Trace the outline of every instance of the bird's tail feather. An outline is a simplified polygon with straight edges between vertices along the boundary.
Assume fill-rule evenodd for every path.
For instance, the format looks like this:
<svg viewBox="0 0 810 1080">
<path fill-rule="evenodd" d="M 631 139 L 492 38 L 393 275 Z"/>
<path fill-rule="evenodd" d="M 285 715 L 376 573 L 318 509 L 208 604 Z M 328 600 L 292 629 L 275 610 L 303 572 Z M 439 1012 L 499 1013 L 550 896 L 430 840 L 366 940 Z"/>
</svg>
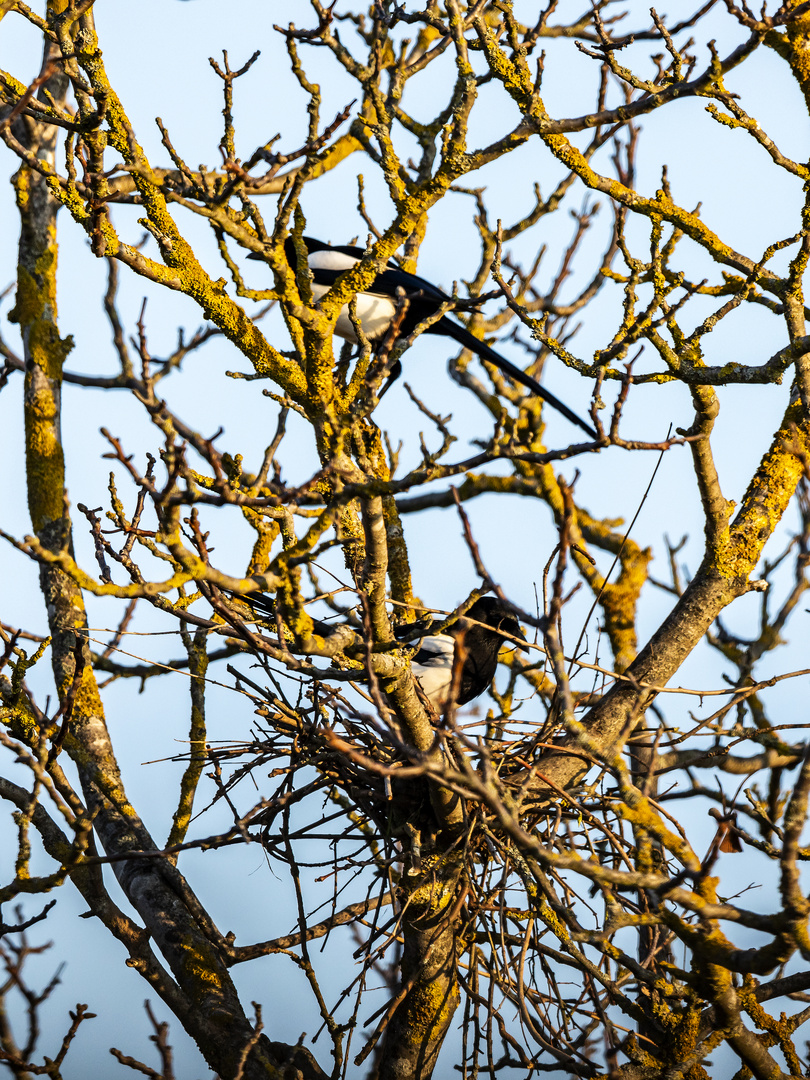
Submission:
<svg viewBox="0 0 810 1080">
<path fill-rule="evenodd" d="M 534 379 L 502 356 L 481 340 L 476 338 L 464 327 L 445 316 L 434 328 L 434 332 L 438 332 L 451 337 L 465 348 L 471 350 L 483 359 L 488 361 L 515 381 L 529 389 L 594 439 L 598 438 L 596 431 L 553 394 L 544 388 Z"/>
</svg>

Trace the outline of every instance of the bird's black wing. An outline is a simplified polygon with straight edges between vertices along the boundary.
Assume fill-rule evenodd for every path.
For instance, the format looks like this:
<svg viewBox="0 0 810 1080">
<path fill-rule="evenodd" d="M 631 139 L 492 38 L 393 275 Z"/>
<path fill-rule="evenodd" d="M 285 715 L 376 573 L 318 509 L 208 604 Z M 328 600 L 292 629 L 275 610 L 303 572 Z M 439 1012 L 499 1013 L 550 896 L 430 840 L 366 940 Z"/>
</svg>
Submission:
<svg viewBox="0 0 810 1080">
<path fill-rule="evenodd" d="M 425 613 L 411 623 L 399 623 L 393 625 L 393 632 L 396 639 L 411 645 L 417 644 L 420 638 L 427 636 L 434 625 L 440 625 L 431 614 Z"/>
<path fill-rule="evenodd" d="M 479 696 L 491 685 L 497 666 L 497 649 L 493 657 L 478 658 L 468 652 L 461 670 L 456 705 L 462 706 Z"/>
<path fill-rule="evenodd" d="M 254 592 L 247 594 L 242 594 L 226 589 L 221 589 L 222 594 L 229 600 L 235 599 L 241 602 L 251 609 L 256 617 L 263 620 L 274 622 L 276 617 L 276 609 L 274 596 L 261 592 Z"/>
<path fill-rule="evenodd" d="M 417 297 L 432 301 L 436 306 L 451 300 L 451 297 L 438 287 L 425 279 L 396 267 L 387 269 L 377 276 L 373 284 L 372 288 L 390 295 L 394 296 L 399 288 L 402 288 L 406 296 Z"/>
<path fill-rule="evenodd" d="M 424 279 L 396 268 L 388 268 L 376 276 L 371 285 L 367 286 L 366 292 L 396 297 L 398 289 L 402 289 L 406 297 L 428 302 L 431 310 L 435 310 L 441 304 L 451 299 L 447 294 Z M 317 284 L 331 287 L 340 276 L 346 273 L 349 268 L 340 269 L 317 267 L 310 267 L 313 279 Z M 329 248 L 348 254 L 353 249 L 347 248 Z"/>
</svg>

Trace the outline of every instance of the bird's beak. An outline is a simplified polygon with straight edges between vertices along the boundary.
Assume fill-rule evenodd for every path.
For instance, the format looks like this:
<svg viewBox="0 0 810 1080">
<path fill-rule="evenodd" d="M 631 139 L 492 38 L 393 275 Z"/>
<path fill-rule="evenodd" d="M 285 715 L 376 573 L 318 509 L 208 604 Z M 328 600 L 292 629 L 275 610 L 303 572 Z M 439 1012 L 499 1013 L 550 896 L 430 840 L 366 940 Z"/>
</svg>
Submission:
<svg viewBox="0 0 810 1080">
<path fill-rule="evenodd" d="M 247 259 L 251 260 L 260 261 L 266 261 L 266 255 L 262 252 L 252 252 L 247 255 Z"/>
<path fill-rule="evenodd" d="M 531 645 L 519 629 L 518 632 L 510 635 L 505 640 L 504 644 L 511 645 L 514 647 L 523 651 L 529 651 Z"/>
</svg>

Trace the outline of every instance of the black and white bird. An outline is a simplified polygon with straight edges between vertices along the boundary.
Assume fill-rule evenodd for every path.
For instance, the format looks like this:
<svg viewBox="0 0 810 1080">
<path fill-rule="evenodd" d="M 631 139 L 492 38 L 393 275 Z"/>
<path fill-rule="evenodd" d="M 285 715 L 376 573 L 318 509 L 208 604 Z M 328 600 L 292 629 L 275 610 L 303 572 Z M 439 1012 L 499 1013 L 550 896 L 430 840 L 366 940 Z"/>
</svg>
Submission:
<svg viewBox="0 0 810 1080">
<path fill-rule="evenodd" d="M 442 633 L 417 638 L 419 648 L 411 660 L 411 668 L 425 694 L 436 711 L 440 713 L 446 708 L 453 683 L 456 664 L 461 664 L 454 705 L 463 706 L 484 692 L 491 683 L 497 667 L 499 650 L 509 641 L 524 650 L 528 644 L 511 609 L 496 597 L 485 597 L 476 601 L 465 614 Z M 399 638 L 413 631 L 413 626 L 402 626 L 396 632 Z"/>
<path fill-rule="evenodd" d="M 367 290 L 357 295 L 357 317 L 364 334 L 373 344 L 383 338 L 397 312 L 397 297 L 404 295 L 408 305 L 398 331 L 401 338 L 409 335 L 419 323 L 436 313 L 442 304 L 451 300 L 450 296 L 423 278 L 402 270 L 392 259 Z M 473 335 L 463 326 L 445 315 L 429 326 L 425 332 L 449 337 L 533 392 L 594 439 L 598 438 L 596 431 L 554 395 L 530 376 Z M 356 246 L 334 246 L 304 235 L 303 240 L 308 252 L 308 263 L 312 276 L 312 295 L 316 303 L 324 296 L 342 273 L 354 266 L 365 254 L 364 249 Z M 357 336 L 346 305 L 340 310 L 334 332 L 343 339 L 356 343 Z M 290 236 L 285 242 L 285 254 L 291 267 L 296 270 L 297 260 L 293 240 Z M 263 254 L 253 253 L 247 258 L 261 260 Z M 400 373 L 395 364 L 391 381 Z"/>
<path fill-rule="evenodd" d="M 456 664 L 461 662 L 455 706 L 462 706 L 482 694 L 492 682 L 497 666 L 499 650 L 508 642 L 525 651 L 528 643 L 511 608 L 495 597 L 484 597 L 476 601 L 463 616 L 441 633 L 430 634 L 430 624 L 440 625 L 444 620 L 431 619 L 426 627 L 424 620 L 395 628 L 395 635 L 405 645 L 411 644 L 418 649 L 411 658 L 411 669 L 425 695 L 438 713 L 444 712 L 453 683 Z M 255 593 L 236 597 L 249 606 L 260 619 L 273 621 L 276 615 L 275 600 L 267 594 Z M 330 625 L 316 623 L 318 631 L 328 637 Z"/>
</svg>

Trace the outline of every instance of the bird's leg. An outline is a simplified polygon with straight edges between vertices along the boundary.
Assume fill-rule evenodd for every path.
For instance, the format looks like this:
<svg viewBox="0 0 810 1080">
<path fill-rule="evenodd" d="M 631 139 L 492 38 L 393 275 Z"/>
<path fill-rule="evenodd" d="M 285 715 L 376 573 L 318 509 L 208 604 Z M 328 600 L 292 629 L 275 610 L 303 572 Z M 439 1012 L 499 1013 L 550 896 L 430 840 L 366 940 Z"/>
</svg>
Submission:
<svg viewBox="0 0 810 1080">
<path fill-rule="evenodd" d="M 379 386 L 384 383 L 383 388 L 378 394 L 378 399 L 383 394 L 392 380 L 392 374 L 396 371 L 395 379 L 401 370 L 401 365 L 398 360 L 391 362 L 391 348 L 386 348 L 387 336 L 379 347 L 374 350 L 373 357 L 366 374 L 366 384 L 371 389 Z"/>
<path fill-rule="evenodd" d="M 393 384 L 400 376 L 402 372 L 402 365 L 400 360 L 396 360 L 391 367 L 387 377 L 379 393 L 378 398 L 381 400 L 384 395 Z"/>
<path fill-rule="evenodd" d="M 344 341 L 340 351 L 338 361 L 335 367 L 335 376 L 338 384 L 343 391 L 347 390 L 348 380 L 348 371 L 350 363 L 352 359 L 353 350 L 352 343 L 348 341 Z"/>
<path fill-rule="evenodd" d="M 401 326 L 409 308 L 410 301 L 401 287 L 397 289 L 396 298 L 397 310 L 376 352 L 375 358 L 369 368 L 367 382 L 371 385 L 380 381 L 384 380 L 382 387 L 378 395 L 379 401 L 402 372 L 402 365 L 398 356 L 393 360 L 391 355 L 398 338 Z"/>
</svg>

